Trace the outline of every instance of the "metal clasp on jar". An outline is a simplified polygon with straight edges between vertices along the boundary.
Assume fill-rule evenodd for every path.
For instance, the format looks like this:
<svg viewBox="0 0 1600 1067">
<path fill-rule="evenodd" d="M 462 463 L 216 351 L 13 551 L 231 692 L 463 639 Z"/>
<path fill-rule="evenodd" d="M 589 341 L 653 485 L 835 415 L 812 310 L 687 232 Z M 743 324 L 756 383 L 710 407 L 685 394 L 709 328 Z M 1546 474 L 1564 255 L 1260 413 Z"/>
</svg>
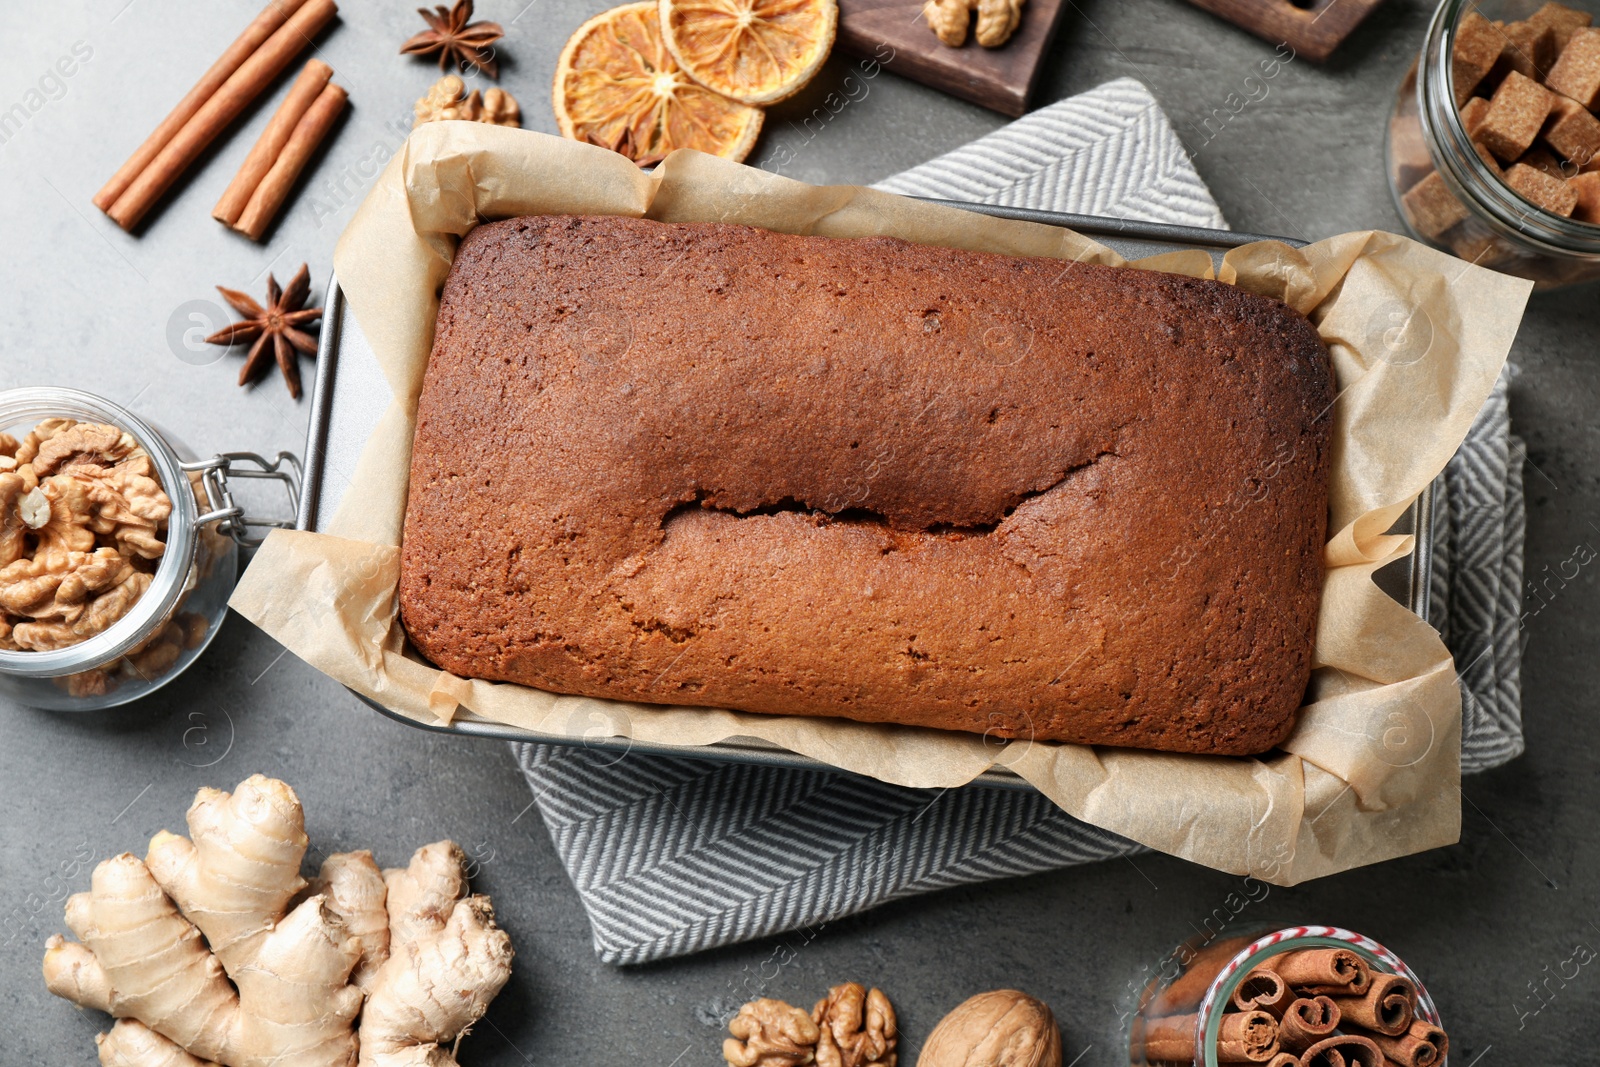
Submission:
<svg viewBox="0 0 1600 1067">
<path fill-rule="evenodd" d="M 218 454 L 206 460 L 181 463 L 184 472 L 200 473 L 208 510 L 193 521 L 196 528 L 217 521 L 219 531 L 230 536 L 240 547 L 257 548 L 265 541 L 265 533 L 257 537 L 252 530 L 292 529 L 299 510 L 304 468 L 300 459 L 292 453 L 281 451 L 271 460 L 252 452 L 234 452 Z M 286 519 L 268 519 L 252 517 L 235 501 L 230 484 L 230 478 L 278 481 L 283 485 L 290 503 L 290 517 Z"/>
</svg>

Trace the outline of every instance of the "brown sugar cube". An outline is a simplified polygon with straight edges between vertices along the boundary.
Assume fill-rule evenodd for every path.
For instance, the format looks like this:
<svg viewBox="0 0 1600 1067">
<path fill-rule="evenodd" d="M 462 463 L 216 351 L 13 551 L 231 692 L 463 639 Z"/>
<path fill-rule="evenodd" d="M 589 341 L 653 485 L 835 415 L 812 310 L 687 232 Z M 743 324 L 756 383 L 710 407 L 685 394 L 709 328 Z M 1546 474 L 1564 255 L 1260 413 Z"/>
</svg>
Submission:
<svg viewBox="0 0 1600 1067">
<path fill-rule="evenodd" d="M 1509 163 L 1519 158 L 1531 145 L 1542 127 L 1553 106 L 1553 97 L 1549 90 L 1530 79 L 1514 71 L 1508 74 L 1491 99 L 1489 109 L 1474 136 L 1501 160 Z"/>
<path fill-rule="evenodd" d="M 1503 172 L 1498 160 L 1497 161 L 1493 155 L 1482 143 L 1475 140 L 1472 143 L 1475 150 L 1488 169 L 1497 176 L 1500 176 Z"/>
<path fill-rule="evenodd" d="M 1563 158 L 1581 169 L 1600 156 L 1600 120 L 1575 101 L 1563 96 L 1557 96 L 1550 116 L 1540 134 L 1540 139 Z"/>
<path fill-rule="evenodd" d="M 1577 197 L 1577 203 L 1572 215 L 1575 219 L 1593 224 L 1600 225 L 1600 172 L 1592 172 L 1578 175 L 1567 180 L 1567 184 Z"/>
<path fill-rule="evenodd" d="M 1436 239 L 1447 230 L 1467 217 L 1467 210 L 1448 189 L 1439 175 L 1435 172 L 1429 174 L 1403 195 L 1402 202 L 1409 220 L 1417 232 L 1430 239 Z"/>
<path fill-rule="evenodd" d="M 1548 88 L 1574 100 L 1592 112 L 1600 109 L 1600 29 L 1585 28 L 1577 31 L 1562 51 L 1545 79 Z"/>
<path fill-rule="evenodd" d="M 1390 119 L 1390 164 L 1397 187 L 1403 192 L 1413 186 L 1434 168 L 1425 143 L 1422 138 L 1420 127 L 1414 117 L 1397 115 Z"/>
<path fill-rule="evenodd" d="M 1504 37 L 1503 49 L 1497 67 L 1488 75 L 1491 81 L 1513 70 L 1535 80 L 1542 80 L 1551 67 L 1559 52 L 1553 29 L 1547 25 L 1537 25 L 1528 21 L 1506 23 L 1501 31 Z"/>
<path fill-rule="evenodd" d="M 1469 137 L 1474 135 L 1477 128 L 1482 122 L 1488 111 L 1490 104 L 1489 100 L 1480 96 L 1473 96 L 1460 107 L 1460 115 Z"/>
<path fill-rule="evenodd" d="M 1553 177 L 1564 180 L 1568 177 L 1569 171 L 1557 157 L 1547 150 L 1539 146 L 1534 146 L 1527 151 L 1516 162 L 1523 165 L 1529 166 Z"/>
<path fill-rule="evenodd" d="M 1572 216 L 1578 202 L 1578 193 L 1570 187 L 1567 182 L 1525 164 L 1518 163 L 1507 169 L 1505 175 L 1506 184 L 1525 199 L 1551 213 L 1563 216 Z"/>
<path fill-rule="evenodd" d="M 1480 96 L 1475 96 L 1461 106 L 1461 125 L 1466 126 L 1468 138 L 1476 138 L 1478 131 L 1478 126 L 1483 126 L 1483 116 L 1490 114 L 1490 102 Z"/>
<path fill-rule="evenodd" d="M 1591 26 L 1592 16 L 1587 12 L 1577 10 L 1558 3 L 1547 2 L 1526 20 L 1529 24 L 1539 27 L 1548 27 L 1551 31 L 1556 54 L 1565 48 L 1576 31 Z"/>
<path fill-rule="evenodd" d="M 1451 232 L 1446 239 L 1455 255 L 1471 263 L 1489 266 L 1501 261 L 1507 249 L 1504 243 L 1496 237 L 1485 234 L 1471 227 L 1462 226 Z"/>
<path fill-rule="evenodd" d="M 1457 25 L 1452 56 L 1452 81 L 1456 105 L 1462 106 L 1498 62 L 1505 44 L 1503 32 L 1475 11 L 1464 15 Z"/>
<path fill-rule="evenodd" d="M 1555 31 L 1548 26 L 1534 26 L 1533 22 L 1511 22 L 1506 28 L 1506 37 L 1510 44 L 1505 50 L 1509 55 L 1510 68 L 1537 81 L 1549 72 L 1561 50 L 1555 46 Z"/>
</svg>

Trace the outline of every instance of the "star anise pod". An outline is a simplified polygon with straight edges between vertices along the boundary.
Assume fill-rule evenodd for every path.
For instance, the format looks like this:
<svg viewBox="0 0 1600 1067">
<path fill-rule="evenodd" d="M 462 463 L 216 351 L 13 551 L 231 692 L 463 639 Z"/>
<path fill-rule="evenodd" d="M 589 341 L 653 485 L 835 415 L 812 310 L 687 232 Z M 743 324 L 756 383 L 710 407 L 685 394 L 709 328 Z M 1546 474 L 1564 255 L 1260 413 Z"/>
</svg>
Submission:
<svg viewBox="0 0 1600 1067">
<path fill-rule="evenodd" d="M 498 78 L 498 64 L 486 50 L 504 35 L 503 27 L 493 22 L 470 22 L 474 7 L 473 0 L 458 0 L 454 7 L 436 6 L 432 12 L 422 7 L 417 11 L 431 28 L 412 37 L 402 45 L 401 54 L 430 55 L 437 53 L 441 71 L 457 68 L 464 71 L 469 63 L 493 78 Z"/>
<path fill-rule="evenodd" d="M 254 340 L 238 379 L 242 386 L 260 377 L 274 357 L 293 398 L 298 400 L 302 393 L 297 352 L 315 356 L 318 341 L 298 328 L 321 317 L 323 308 L 302 308 L 310 294 L 309 268 L 304 263 L 286 288 L 281 290 L 269 272 L 266 308 L 244 293 L 219 286 L 218 291 L 245 318 L 204 339 L 210 344 L 235 345 Z"/>
</svg>

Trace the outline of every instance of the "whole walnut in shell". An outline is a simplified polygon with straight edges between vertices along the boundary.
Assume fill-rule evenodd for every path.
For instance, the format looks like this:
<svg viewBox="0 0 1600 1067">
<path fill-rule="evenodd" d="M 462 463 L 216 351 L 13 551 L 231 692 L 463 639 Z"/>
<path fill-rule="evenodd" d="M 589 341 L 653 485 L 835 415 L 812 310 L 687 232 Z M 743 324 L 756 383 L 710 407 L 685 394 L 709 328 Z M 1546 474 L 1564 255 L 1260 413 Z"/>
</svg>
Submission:
<svg viewBox="0 0 1600 1067">
<path fill-rule="evenodd" d="M 1047 1005 L 1016 990 L 1000 990 L 979 994 L 962 1003 L 942 1019 L 927 1040 L 918 1059 L 917 1067 L 1060 1067 L 1062 1060 L 1060 1031 Z"/>
</svg>

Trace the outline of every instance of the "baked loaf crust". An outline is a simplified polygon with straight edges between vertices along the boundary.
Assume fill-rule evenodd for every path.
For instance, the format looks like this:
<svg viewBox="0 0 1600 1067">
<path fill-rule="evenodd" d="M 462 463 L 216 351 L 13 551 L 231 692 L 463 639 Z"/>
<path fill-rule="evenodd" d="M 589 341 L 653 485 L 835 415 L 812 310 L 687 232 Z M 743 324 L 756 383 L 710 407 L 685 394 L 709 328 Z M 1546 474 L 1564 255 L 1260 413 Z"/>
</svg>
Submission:
<svg viewBox="0 0 1600 1067">
<path fill-rule="evenodd" d="M 976 253 L 886 239 L 823 239 L 720 224 L 665 224 L 621 218 L 529 217 L 479 226 L 463 240 L 446 283 L 419 407 L 402 556 L 401 619 L 417 650 L 450 673 L 598 697 L 909 724 L 1016 737 L 1220 754 L 1258 754 L 1286 736 L 1306 688 L 1322 578 L 1333 383 L 1328 353 L 1312 325 L 1284 304 L 1227 285 L 1152 272 Z"/>
</svg>

